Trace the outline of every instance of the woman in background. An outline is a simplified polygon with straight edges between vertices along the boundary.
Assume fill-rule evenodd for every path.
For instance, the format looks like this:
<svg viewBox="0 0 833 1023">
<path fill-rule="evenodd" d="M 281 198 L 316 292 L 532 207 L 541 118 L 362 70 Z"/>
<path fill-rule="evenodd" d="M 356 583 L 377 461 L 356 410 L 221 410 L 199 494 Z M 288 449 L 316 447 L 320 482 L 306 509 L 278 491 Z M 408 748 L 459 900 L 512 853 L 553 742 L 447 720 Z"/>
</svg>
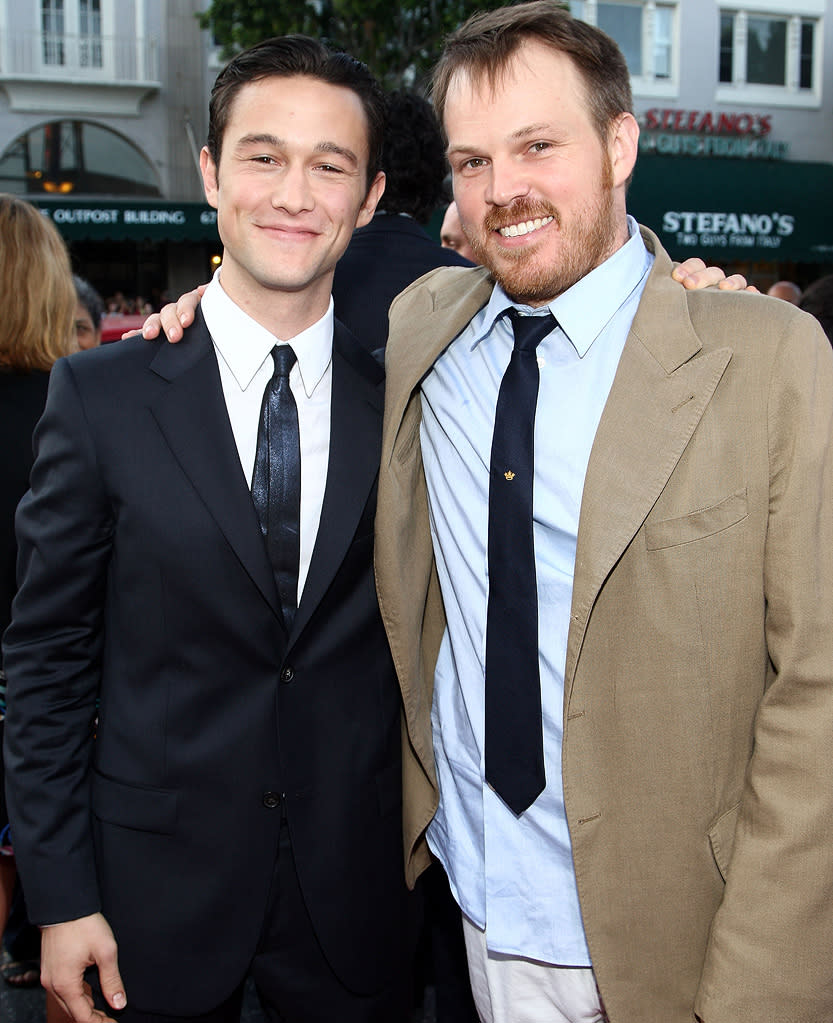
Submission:
<svg viewBox="0 0 833 1023">
<path fill-rule="evenodd" d="M 17 197 L 0 193 L 0 300 L 4 312 L 0 320 L 0 635 L 8 627 L 15 586 L 16 546 L 13 521 L 16 507 L 26 490 L 33 460 L 32 432 L 44 408 L 50 367 L 60 357 L 76 349 L 74 325 L 76 298 L 67 250 L 55 227 L 34 207 Z M 16 875 L 3 790 L 2 763 L 0 759 L 0 935 L 6 926 Z M 4 964 L 2 974 L 12 986 L 37 983 L 39 974 L 37 958 Z M 0 741 L 5 711 L 5 682 L 0 654 Z"/>
</svg>

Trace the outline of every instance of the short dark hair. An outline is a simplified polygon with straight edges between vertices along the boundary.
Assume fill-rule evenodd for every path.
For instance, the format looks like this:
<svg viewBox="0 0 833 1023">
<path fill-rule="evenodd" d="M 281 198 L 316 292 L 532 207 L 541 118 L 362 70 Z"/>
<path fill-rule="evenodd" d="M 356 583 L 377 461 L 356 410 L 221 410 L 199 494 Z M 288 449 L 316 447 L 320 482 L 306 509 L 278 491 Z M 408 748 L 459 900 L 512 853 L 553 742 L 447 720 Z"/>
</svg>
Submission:
<svg viewBox="0 0 833 1023">
<path fill-rule="evenodd" d="M 427 223 L 434 212 L 440 205 L 449 201 L 446 179 L 448 172 L 443 136 L 431 104 L 419 95 L 406 91 L 396 91 L 388 94 L 385 137 L 383 146 L 382 167 L 386 174 L 386 185 L 382 204 L 386 213 L 407 213 L 420 223 Z"/>
<path fill-rule="evenodd" d="M 591 116 L 600 139 L 606 144 L 610 126 L 620 114 L 633 111 L 630 76 L 625 59 L 616 43 L 602 31 L 575 18 L 555 0 L 533 0 L 528 2 L 475 14 L 448 38 L 433 76 L 433 102 L 439 118 L 443 120 L 448 90 L 452 79 L 459 71 L 466 71 L 473 79 L 484 78 L 493 86 L 505 75 L 510 61 L 522 44 L 528 40 L 536 41 L 571 58 L 584 83 Z"/>
<path fill-rule="evenodd" d="M 798 304 L 799 308 L 813 315 L 819 322 L 832 344 L 833 344 L 833 273 L 819 278 L 809 285 L 802 295 Z"/>
<path fill-rule="evenodd" d="M 306 76 L 330 84 L 350 89 L 360 98 L 368 124 L 368 154 L 367 187 L 372 183 L 380 168 L 384 129 L 384 95 L 378 83 L 366 65 L 346 53 L 330 49 L 319 41 L 302 35 L 288 35 L 265 40 L 236 55 L 220 72 L 212 89 L 209 106 L 208 151 L 215 165 L 219 165 L 223 137 L 235 97 L 243 86 L 272 77 Z"/>
<path fill-rule="evenodd" d="M 95 328 L 100 328 L 104 312 L 104 306 L 102 298 L 89 282 L 77 275 L 73 275 L 73 281 L 78 301 L 86 309 Z"/>
</svg>

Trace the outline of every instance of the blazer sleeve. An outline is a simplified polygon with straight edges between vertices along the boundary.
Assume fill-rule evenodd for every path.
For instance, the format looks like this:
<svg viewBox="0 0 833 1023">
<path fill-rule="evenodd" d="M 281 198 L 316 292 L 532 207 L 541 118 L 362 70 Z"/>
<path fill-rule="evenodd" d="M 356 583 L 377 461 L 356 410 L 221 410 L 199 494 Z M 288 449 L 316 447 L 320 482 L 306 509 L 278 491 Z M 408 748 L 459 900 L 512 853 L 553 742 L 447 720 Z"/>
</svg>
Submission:
<svg viewBox="0 0 833 1023">
<path fill-rule="evenodd" d="M 766 600 L 766 640 L 771 668 L 754 727 L 754 746 L 741 799 L 724 897 L 713 922 L 695 1010 L 704 1023 L 738 1023 L 745 1020 L 778 1023 L 824 1023 L 833 1017 L 833 691 L 833 359 L 827 339 L 804 318 L 794 318 L 774 360 L 767 400 L 770 471 L 768 526 L 763 569 Z"/>
<path fill-rule="evenodd" d="M 90 823 L 90 778 L 102 645 L 105 587 L 113 533 L 113 514 L 102 484 L 91 434 L 71 360 L 60 360 L 53 368 L 45 412 L 35 432 L 35 456 L 30 489 L 19 506 L 16 518 L 19 588 L 4 641 L 4 667 L 8 681 L 5 751 L 6 778 L 13 843 L 32 921 L 41 924 L 74 919 L 100 910 Z"/>
</svg>

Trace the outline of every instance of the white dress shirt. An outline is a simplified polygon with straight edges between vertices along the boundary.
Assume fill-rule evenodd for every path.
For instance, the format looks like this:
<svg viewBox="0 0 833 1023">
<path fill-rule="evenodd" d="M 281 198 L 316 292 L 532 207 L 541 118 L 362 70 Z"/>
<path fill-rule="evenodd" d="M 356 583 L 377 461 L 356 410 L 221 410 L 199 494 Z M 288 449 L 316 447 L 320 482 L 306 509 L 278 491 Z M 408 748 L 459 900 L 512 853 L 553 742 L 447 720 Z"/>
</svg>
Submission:
<svg viewBox="0 0 833 1023">
<path fill-rule="evenodd" d="M 290 343 L 298 359 L 288 377 L 298 412 L 301 460 L 300 558 L 298 578 L 298 603 L 301 597 L 318 531 L 328 469 L 331 409 L 333 314 L 332 298 L 325 316 L 293 338 L 278 338 L 254 320 L 230 299 L 222 289 L 218 270 L 203 297 L 201 305 L 204 318 L 214 343 L 225 401 L 242 468 L 250 488 L 254 469 L 260 412 L 264 391 L 274 372 L 272 349 L 276 344 Z"/>
</svg>

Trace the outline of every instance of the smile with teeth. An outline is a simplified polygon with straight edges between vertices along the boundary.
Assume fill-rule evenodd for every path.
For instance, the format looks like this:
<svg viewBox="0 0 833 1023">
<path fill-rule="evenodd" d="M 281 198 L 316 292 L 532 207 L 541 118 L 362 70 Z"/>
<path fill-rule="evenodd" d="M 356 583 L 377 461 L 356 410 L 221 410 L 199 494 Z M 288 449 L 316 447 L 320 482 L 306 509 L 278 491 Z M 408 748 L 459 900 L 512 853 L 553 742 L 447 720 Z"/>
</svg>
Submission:
<svg viewBox="0 0 833 1023">
<path fill-rule="evenodd" d="M 499 228 L 499 233 L 504 237 L 515 237 L 525 235 L 536 231 L 550 223 L 554 219 L 551 215 L 543 218 L 539 218 L 532 220 Z"/>
</svg>

